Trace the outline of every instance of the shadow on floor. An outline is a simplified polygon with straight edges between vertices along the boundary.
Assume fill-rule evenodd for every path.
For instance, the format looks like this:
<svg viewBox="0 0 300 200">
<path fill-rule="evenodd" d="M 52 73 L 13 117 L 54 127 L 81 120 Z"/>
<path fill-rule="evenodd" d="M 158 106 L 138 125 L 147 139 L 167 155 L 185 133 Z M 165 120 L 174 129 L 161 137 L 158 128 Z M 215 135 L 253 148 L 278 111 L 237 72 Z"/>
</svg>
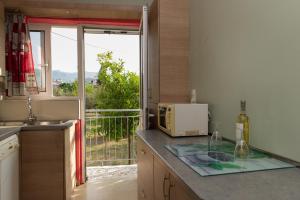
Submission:
<svg viewBox="0 0 300 200">
<path fill-rule="evenodd" d="M 137 183 L 136 166 L 131 169 L 128 174 L 128 166 L 124 166 L 124 170 L 118 166 L 119 168 L 109 169 L 108 170 L 106 166 L 104 170 L 99 168 L 88 169 L 88 173 L 89 175 L 93 174 L 95 176 L 89 178 L 89 180 L 86 184 L 76 188 L 72 196 L 71 200 L 117 200 L 124 199 L 125 196 L 129 200 L 137 200 Z M 109 175 L 103 174 L 105 176 L 101 176 L 95 172 L 114 172 Z"/>
</svg>

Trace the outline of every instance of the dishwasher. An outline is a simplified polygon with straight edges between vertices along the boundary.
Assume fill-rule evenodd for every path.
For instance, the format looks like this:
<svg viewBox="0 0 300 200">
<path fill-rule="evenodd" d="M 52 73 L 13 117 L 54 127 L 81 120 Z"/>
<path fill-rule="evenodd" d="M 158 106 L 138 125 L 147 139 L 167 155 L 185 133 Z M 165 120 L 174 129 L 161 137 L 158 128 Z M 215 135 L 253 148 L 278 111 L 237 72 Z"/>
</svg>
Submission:
<svg viewBox="0 0 300 200">
<path fill-rule="evenodd" d="M 17 135 L 13 135 L 8 138 L 1 141 L 0 142 L 0 200 L 19 200 L 19 144 Z"/>
</svg>

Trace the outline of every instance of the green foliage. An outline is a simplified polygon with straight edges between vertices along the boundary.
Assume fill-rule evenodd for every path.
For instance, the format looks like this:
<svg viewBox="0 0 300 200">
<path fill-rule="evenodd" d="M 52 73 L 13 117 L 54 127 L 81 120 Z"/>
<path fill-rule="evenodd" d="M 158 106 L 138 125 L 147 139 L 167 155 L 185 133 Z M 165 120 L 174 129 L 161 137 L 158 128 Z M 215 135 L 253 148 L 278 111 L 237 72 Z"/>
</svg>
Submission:
<svg viewBox="0 0 300 200">
<path fill-rule="evenodd" d="M 112 52 L 107 52 L 105 53 L 98 54 L 98 60 L 101 67 L 98 75 L 98 79 L 99 85 L 93 94 L 95 98 L 95 108 L 104 109 L 134 109 L 139 108 L 139 82 L 140 84 L 139 76 L 135 73 L 126 71 L 124 67 L 124 63 L 121 59 L 117 60 L 118 61 L 113 60 Z M 127 136 L 127 134 L 132 134 L 135 130 L 138 124 L 138 120 L 129 119 L 123 118 L 124 119 L 119 119 L 113 122 L 109 122 L 109 120 L 96 120 L 92 123 L 103 124 L 97 128 L 91 128 L 91 135 L 99 135 L 108 136 L 108 133 L 114 132 L 116 140 Z M 114 112 L 107 112 L 100 115 L 107 116 L 130 116 L 140 114 L 137 112 L 125 112 L 120 113 Z"/>
<path fill-rule="evenodd" d="M 100 89 L 97 95 L 97 108 L 106 109 L 125 109 L 123 108 L 130 109 L 139 108 L 139 76 L 132 72 L 125 71 L 124 62 L 121 60 L 114 61 L 112 57 L 112 52 L 105 52 L 107 53 L 98 54 L 98 60 L 101 67 L 98 76 L 98 80 L 100 84 Z"/>
<path fill-rule="evenodd" d="M 53 90 L 53 95 L 56 96 L 78 96 L 78 82 L 76 79 L 74 82 L 70 83 L 61 83 L 57 88 L 56 86 Z"/>
<path fill-rule="evenodd" d="M 112 52 L 107 52 L 105 53 L 101 53 L 97 55 L 100 67 L 97 80 L 98 84 L 86 83 L 85 87 L 86 101 L 86 109 L 134 109 L 139 108 L 139 87 L 140 81 L 139 77 L 136 73 L 130 72 L 125 70 L 124 63 L 121 59 L 114 61 Z M 116 140 L 132 135 L 139 124 L 137 117 L 133 118 L 119 118 L 115 119 L 114 117 L 125 116 L 136 116 L 140 114 L 137 112 L 107 112 L 98 114 L 105 117 L 109 116 L 113 119 L 96 119 L 96 115 L 86 116 L 88 117 L 95 118 L 86 124 L 88 137 L 94 137 L 95 135 L 107 137 L 111 137 Z M 62 83 L 53 90 L 55 96 L 78 96 L 78 82 L 77 80 L 72 83 Z M 113 133 L 113 137 L 108 135 Z"/>
</svg>

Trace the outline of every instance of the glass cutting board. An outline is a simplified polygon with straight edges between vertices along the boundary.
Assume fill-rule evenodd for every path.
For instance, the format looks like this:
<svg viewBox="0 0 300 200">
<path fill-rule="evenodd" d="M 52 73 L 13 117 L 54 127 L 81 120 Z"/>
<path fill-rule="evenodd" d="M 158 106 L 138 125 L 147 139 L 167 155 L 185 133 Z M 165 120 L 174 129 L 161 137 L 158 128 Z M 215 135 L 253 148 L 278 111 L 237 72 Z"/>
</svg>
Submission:
<svg viewBox="0 0 300 200">
<path fill-rule="evenodd" d="M 235 144 L 225 141 L 223 141 L 222 145 L 218 146 L 217 151 L 209 151 L 209 144 L 178 144 L 166 145 L 165 147 L 191 168 L 202 176 L 220 175 L 225 174 L 238 173 L 256 171 L 287 168 L 295 167 L 295 166 L 286 162 L 277 159 L 268 154 L 255 150 L 251 149 L 248 159 L 244 160 L 234 160 L 234 152 Z"/>
</svg>

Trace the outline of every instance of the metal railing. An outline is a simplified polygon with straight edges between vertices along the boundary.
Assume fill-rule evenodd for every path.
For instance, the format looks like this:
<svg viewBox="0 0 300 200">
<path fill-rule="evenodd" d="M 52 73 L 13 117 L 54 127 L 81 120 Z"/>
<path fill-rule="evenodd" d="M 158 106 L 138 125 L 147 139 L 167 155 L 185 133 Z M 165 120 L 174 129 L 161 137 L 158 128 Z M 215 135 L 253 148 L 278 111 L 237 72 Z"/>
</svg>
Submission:
<svg viewBox="0 0 300 200">
<path fill-rule="evenodd" d="M 141 110 L 139 109 L 88 109 L 85 114 L 86 116 L 85 120 L 86 126 L 86 156 L 87 166 L 94 166 L 117 165 L 132 164 L 136 162 L 136 131 L 140 128 Z"/>
</svg>

